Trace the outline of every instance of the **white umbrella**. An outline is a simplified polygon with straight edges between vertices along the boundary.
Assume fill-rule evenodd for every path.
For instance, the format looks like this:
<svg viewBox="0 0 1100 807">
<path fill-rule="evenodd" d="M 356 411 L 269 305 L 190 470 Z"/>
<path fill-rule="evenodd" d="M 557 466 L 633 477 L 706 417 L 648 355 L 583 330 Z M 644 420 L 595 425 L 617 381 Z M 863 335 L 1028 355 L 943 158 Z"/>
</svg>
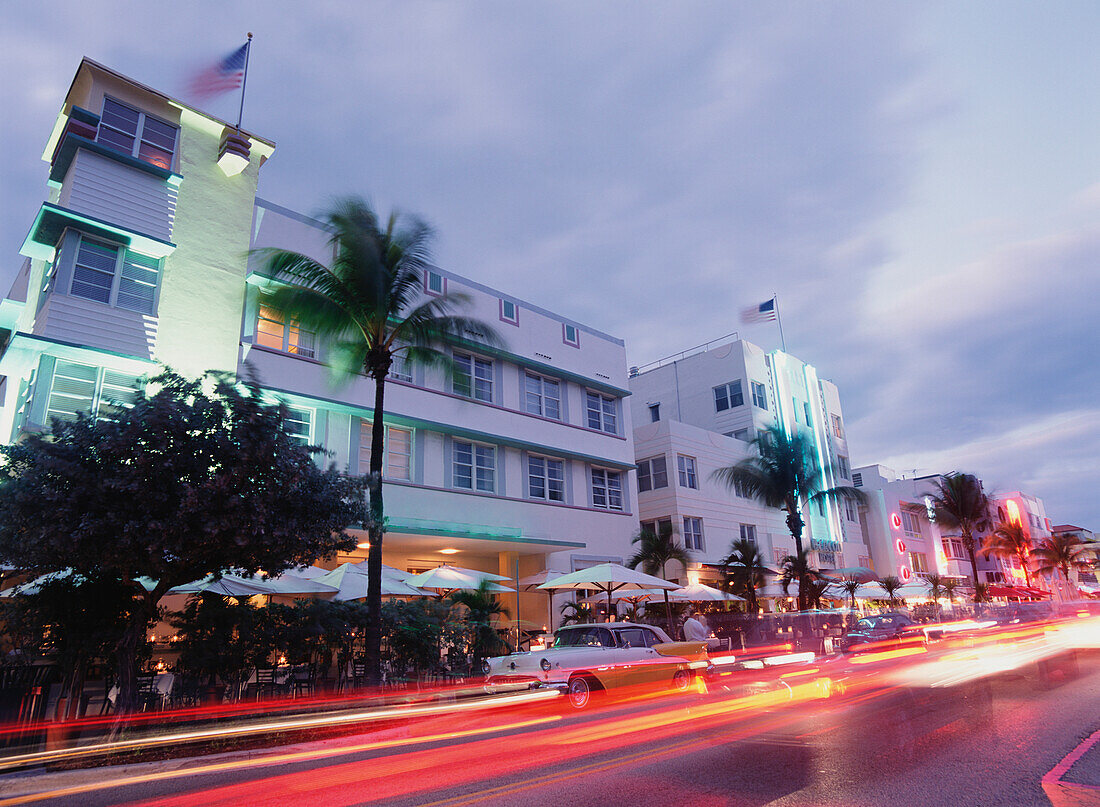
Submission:
<svg viewBox="0 0 1100 807">
<path fill-rule="evenodd" d="M 653 589 L 668 590 L 679 588 L 678 584 L 614 563 L 603 563 L 564 575 L 539 585 L 539 589 L 596 589 L 606 594 L 610 613 L 613 593 L 625 589 L 630 590 Z"/>
<path fill-rule="evenodd" d="M 413 576 L 404 581 L 407 585 L 423 589 L 432 589 L 441 592 L 456 590 L 465 590 L 478 589 L 484 583 L 488 591 L 496 593 L 511 592 L 515 590 L 498 584 L 494 580 L 508 580 L 504 576 L 464 569 L 447 565 L 443 565 Z"/>
<path fill-rule="evenodd" d="M 74 572 L 70 567 L 59 571 L 47 573 L 35 579 L 12 587 L 0 592 L 0 597 L 5 598 L 22 595 L 30 595 L 38 593 L 43 584 L 55 580 L 67 579 L 74 576 Z M 157 581 L 147 577 L 138 577 L 135 581 L 147 591 L 152 591 L 156 586 Z M 82 584 L 85 579 L 82 575 L 75 575 L 74 582 L 78 585 Z"/>
<path fill-rule="evenodd" d="M 669 592 L 670 599 L 690 602 L 745 601 L 743 598 L 700 583 L 693 583 Z"/>
<path fill-rule="evenodd" d="M 316 566 L 304 566 L 290 569 L 287 573 L 297 577 L 311 580 L 315 580 L 329 573 L 329 570 Z"/>
<path fill-rule="evenodd" d="M 382 577 L 403 581 L 412 576 L 410 573 L 381 563 Z M 368 561 L 364 560 L 353 564 L 341 564 L 341 566 L 348 566 L 352 569 L 364 575 L 369 574 Z"/>
<path fill-rule="evenodd" d="M 212 574 L 200 580 L 169 589 L 168 594 L 186 594 L 207 593 L 233 597 L 247 597 L 262 594 L 277 593 L 274 586 L 270 581 L 266 582 L 261 581 L 257 578 L 249 579 L 227 574 L 216 580 Z"/>
<path fill-rule="evenodd" d="M 368 596 L 369 576 L 357 570 L 357 565 L 343 564 L 317 581 L 334 588 L 336 593 L 332 600 L 339 601 L 361 599 Z M 383 575 L 381 582 L 382 596 L 426 596 L 427 592 L 412 587 L 403 582 Z"/>
<path fill-rule="evenodd" d="M 792 581 L 788 587 L 788 591 L 784 592 L 782 585 L 778 583 L 771 583 L 759 589 L 757 593 L 758 599 L 774 599 L 797 598 L 799 591 L 799 585 L 797 581 Z"/>
<path fill-rule="evenodd" d="M 333 594 L 338 590 L 334 586 L 327 584 L 320 578 L 310 579 L 287 572 L 264 580 L 259 575 L 255 575 L 239 578 L 245 581 L 270 588 L 265 593 L 275 595 L 315 594 Z"/>
</svg>

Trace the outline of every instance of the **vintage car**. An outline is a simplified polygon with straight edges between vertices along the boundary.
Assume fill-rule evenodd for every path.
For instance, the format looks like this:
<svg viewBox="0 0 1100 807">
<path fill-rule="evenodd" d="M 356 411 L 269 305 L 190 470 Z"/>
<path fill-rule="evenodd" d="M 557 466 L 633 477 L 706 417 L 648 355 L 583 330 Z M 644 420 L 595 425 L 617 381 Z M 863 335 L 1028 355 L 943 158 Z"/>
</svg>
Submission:
<svg viewBox="0 0 1100 807">
<path fill-rule="evenodd" d="M 654 626 L 630 623 L 572 625 L 557 629 L 552 647 L 543 650 L 519 653 L 487 659 L 483 665 L 487 691 L 494 693 L 525 688 L 553 688 L 563 692 L 573 708 L 582 709 L 591 703 L 593 692 L 631 686 L 647 686 L 685 691 L 708 665 L 705 642 L 672 642 L 665 632 Z"/>
</svg>

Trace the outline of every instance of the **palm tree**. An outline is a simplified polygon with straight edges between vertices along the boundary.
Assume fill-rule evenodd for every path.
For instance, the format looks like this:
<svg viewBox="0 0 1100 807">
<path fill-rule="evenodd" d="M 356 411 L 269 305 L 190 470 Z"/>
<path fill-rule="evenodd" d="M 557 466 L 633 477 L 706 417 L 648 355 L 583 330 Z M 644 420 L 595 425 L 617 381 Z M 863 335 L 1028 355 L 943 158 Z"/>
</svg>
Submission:
<svg viewBox="0 0 1100 807">
<path fill-rule="evenodd" d="M 878 583 L 888 595 L 891 605 L 897 605 L 897 591 L 903 587 L 904 583 L 896 576 L 888 576 L 882 578 Z"/>
<path fill-rule="evenodd" d="M 789 592 L 790 583 L 797 582 L 799 586 L 799 598 L 800 610 L 806 610 L 801 606 L 804 601 L 808 605 L 813 605 L 820 597 L 828 583 L 823 586 L 817 586 L 824 580 L 823 576 L 818 570 L 811 568 L 807 555 L 803 551 L 795 555 L 789 555 L 784 558 L 779 581 L 786 596 Z"/>
<path fill-rule="evenodd" d="M 826 487 L 828 478 L 825 470 L 818 465 L 814 447 L 806 436 L 798 432 L 788 435 L 782 427 L 774 426 L 761 432 L 751 443 L 756 453 L 734 465 L 717 470 L 711 475 L 731 489 L 736 488 L 750 498 L 755 498 L 766 506 L 786 510 L 786 524 L 796 544 L 796 556 L 804 554 L 802 537 L 805 526 L 802 512 L 810 503 L 847 497 L 861 503 L 866 499 L 863 492 L 851 486 Z M 805 610 L 807 586 L 800 586 L 799 609 Z"/>
<path fill-rule="evenodd" d="M 579 604 L 571 601 L 562 604 L 560 610 L 563 616 L 561 621 L 561 625 L 576 624 L 587 624 L 595 621 L 595 616 L 593 608 L 587 604 Z"/>
<path fill-rule="evenodd" d="M 1062 533 L 1043 540 L 1033 553 L 1036 571 L 1045 575 L 1052 575 L 1059 571 L 1068 584 L 1070 580 L 1070 571 L 1089 572 L 1092 568 L 1092 564 L 1087 558 L 1089 551 L 1079 535 L 1072 533 Z"/>
<path fill-rule="evenodd" d="M 987 583 L 977 582 L 974 587 L 973 601 L 976 603 L 981 603 L 989 600 L 989 584 Z"/>
<path fill-rule="evenodd" d="M 639 548 L 626 564 L 629 568 L 634 569 L 640 566 L 645 573 L 666 579 L 666 567 L 669 562 L 678 562 L 686 567 L 691 560 L 691 556 L 683 545 L 675 539 L 676 530 L 670 523 L 660 524 L 656 532 L 647 527 L 642 527 L 632 540 L 632 544 L 638 544 Z M 668 631 L 670 637 L 674 637 L 672 613 L 667 589 L 664 593 Z"/>
<path fill-rule="evenodd" d="M 935 573 L 931 573 L 925 578 L 929 584 L 930 590 L 930 594 L 933 600 L 936 615 L 938 616 L 940 612 L 939 598 L 943 595 L 945 578 Z"/>
<path fill-rule="evenodd" d="M 992 555 L 1001 558 L 1016 558 L 1024 570 L 1026 585 L 1031 586 L 1028 557 L 1032 549 L 1031 540 L 1019 522 L 999 522 L 983 543 L 980 550 L 987 559 Z"/>
<path fill-rule="evenodd" d="M 263 302 L 287 322 L 313 332 L 327 344 L 336 365 L 348 381 L 361 372 L 375 381 L 368 488 L 370 507 L 368 561 L 368 604 L 370 616 L 366 631 L 365 651 L 368 678 L 377 685 L 380 681 L 382 543 L 385 523 L 381 480 L 384 451 L 385 382 L 396 357 L 410 365 L 432 365 L 453 373 L 452 358 L 440 348 L 446 343 L 468 339 L 472 332 L 485 344 L 500 344 L 500 339 L 488 325 L 454 313 L 470 304 L 467 296 L 451 293 L 424 298 L 422 291 L 425 273 L 429 271 L 432 229 L 418 218 L 403 219 L 395 212 L 383 223 L 364 200 L 352 198 L 341 201 L 323 216 L 331 234 L 330 241 L 335 256 L 328 266 L 304 254 L 272 248 L 255 251 L 272 277 L 279 281 Z"/>
<path fill-rule="evenodd" d="M 990 501 L 979 479 L 971 474 L 952 472 L 934 481 L 934 489 L 929 495 L 934 508 L 937 522 L 949 528 L 956 528 L 960 531 L 962 542 L 968 553 L 971 564 L 974 584 L 978 585 L 975 550 L 975 534 L 987 530 L 991 522 L 989 514 Z"/>
<path fill-rule="evenodd" d="M 489 581 L 483 579 L 477 589 L 456 591 L 450 595 L 449 599 L 452 606 L 461 606 L 465 608 L 465 618 L 471 634 L 470 641 L 473 671 L 480 669 L 480 663 L 485 657 L 498 655 L 509 649 L 508 643 L 502 639 L 493 623 L 493 618 L 497 616 L 510 617 L 507 608 L 492 595 Z"/>
<path fill-rule="evenodd" d="M 942 582 L 942 587 L 946 596 L 949 600 L 949 603 L 953 605 L 955 593 L 961 583 L 955 578 L 949 577 L 945 577 Z"/>
<path fill-rule="evenodd" d="M 732 593 L 745 597 L 751 614 L 756 615 L 759 608 L 756 590 L 765 584 L 765 575 L 771 571 L 764 566 L 764 558 L 756 543 L 746 538 L 740 538 L 731 543 L 730 552 L 721 562 L 722 566 L 721 572 L 724 580 L 728 581 Z"/>
<path fill-rule="evenodd" d="M 840 586 L 843 591 L 850 597 L 850 606 L 854 611 L 856 608 L 856 594 L 861 584 L 856 578 L 846 578 L 841 581 Z"/>
</svg>

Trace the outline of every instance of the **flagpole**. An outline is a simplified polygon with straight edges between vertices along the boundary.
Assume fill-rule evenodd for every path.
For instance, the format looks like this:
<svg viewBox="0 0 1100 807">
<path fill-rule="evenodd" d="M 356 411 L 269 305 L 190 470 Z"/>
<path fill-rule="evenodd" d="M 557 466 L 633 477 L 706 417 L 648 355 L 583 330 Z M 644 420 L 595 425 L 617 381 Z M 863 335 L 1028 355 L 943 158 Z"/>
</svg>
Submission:
<svg viewBox="0 0 1100 807">
<path fill-rule="evenodd" d="M 773 294 L 774 307 L 781 338 L 781 344 L 783 352 L 786 353 L 785 338 L 778 303 L 777 294 Z"/>
<path fill-rule="evenodd" d="M 236 127 L 239 132 L 243 116 L 243 109 L 247 79 L 248 64 L 249 60 L 251 43 L 253 36 L 252 32 L 248 32 L 246 45 L 245 62 L 242 80 L 240 105 L 237 125 Z"/>
</svg>

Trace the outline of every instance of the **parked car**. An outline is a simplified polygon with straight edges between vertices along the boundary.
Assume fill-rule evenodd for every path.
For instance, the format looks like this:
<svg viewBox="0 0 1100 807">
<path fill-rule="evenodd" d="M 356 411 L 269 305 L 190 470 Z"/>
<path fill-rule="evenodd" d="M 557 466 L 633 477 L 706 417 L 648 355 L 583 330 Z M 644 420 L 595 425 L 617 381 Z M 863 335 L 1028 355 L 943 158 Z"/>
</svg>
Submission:
<svg viewBox="0 0 1100 807">
<path fill-rule="evenodd" d="M 922 627 L 905 614 L 893 612 L 861 617 L 853 628 L 840 640 L 840 648 L 847 653 L 866 645 L 907 641 L 908 640 L 923 641 L 924 635 Z"/>
<path fill-rule="evenodd" d="M 493 693 L 526 688 L 553 688 L 562 692 L 574 708 L 581 709 L 589 705 L 594 692 L 630 686 L 658 687 L 686 691 L 707 663 L 706 642 L 674 642 L 659 627 L 630 623 L 574 624 L 555 631 L 553 645 L 543 650 L 518 653 L 487 659 L 483 666 L 487 691 Z"/>
</svg>

